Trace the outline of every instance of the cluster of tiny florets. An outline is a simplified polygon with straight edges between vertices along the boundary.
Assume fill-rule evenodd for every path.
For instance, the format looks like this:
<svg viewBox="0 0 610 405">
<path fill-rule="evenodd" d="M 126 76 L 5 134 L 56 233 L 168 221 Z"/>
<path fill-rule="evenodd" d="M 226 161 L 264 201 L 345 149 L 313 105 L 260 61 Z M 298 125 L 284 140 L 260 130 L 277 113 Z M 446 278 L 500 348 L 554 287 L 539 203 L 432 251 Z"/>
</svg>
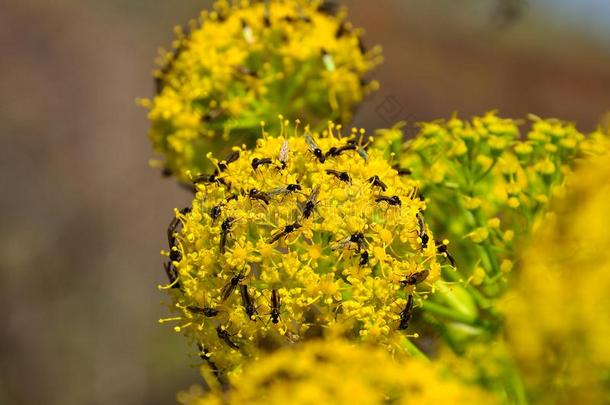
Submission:
<svg viewBox="0 0 610 405">
<path fill-rule="evenodd" d="M 325 404 L 380 404 L 384 403 L 399 404 L 495 404 L 494 399 L 477 388 L 458 383 L 436 365 L 417 358 L 394 358 L 381 348 L 364 344 L 354 345 L 342 340 L 327 339 L 307 342 L 300 346 L 283 349 L 246 365 L 242 374 L 231 376 L 230 383 L 233 388 L 226 393 L 219 390 L 205 391 L 197 386 L 178 394 L 178 402 L 187 405 L 233 404 Z"/>
<path fill-rule="evenodd" d="M 447 260 L 442 256 L 425 221 L 425 203 L 419 196 L 417 182 L 402 176 L 375 151 L 367 152 L 362 130 L 353 130 L 342 136 L 340 126 L 331 125 L 320 134 L 288 128 L 286 123 L 278 137 L 265 132 L 253 150 L 235 148 L 225 160 L 211 159 L 217 169 L 212 174 L 192 176 L 198 190 L 191 206 L 177 212 L 168 232 L 171 248 L 166 266 L 179 323 L 176 329 L 183 332 L 201 346 L 211 364 L 220 370 L 231 370 L 247 358 L 256 357 L 259 352 L 335 331 L 362 340 L 381 342 L 395 349 L 404 341 L 413 311 L 432 288 Z"/>
<path fill-rule="evenodd" d="M 493 112 L 468 122 L 455 118 L 423 124 L 417 137 L 405 144 L 401 159 L 401 166 L 422 182 L 422 191 L 429 202 L 428 218 L 436 232 L 451 240 L 453 252 L 459 252 L 458 265 L 473 284 L 494 284 L 513 268 L 515 252 L 521 236 L 525 236 L 538 226 L 543 214 L 548 211 L 550 200 L 563 189 L 565 177 L 581 160 L 608 151 L 608 138 L 599 131 L 587 136 L 578 131 L 574 125 L 553 119 L 544 120 L 532 116 L 530 130 L 523 137 L 519 128 L 520 122 L 499 117 Z"/>
<path fill-rule="evenodd" d="M 183 181 L 187 180 L 186 171 L 201 171 L 210 167 L 206 156 L 207 152 L 224 153 L 233 145 L 247 144 L 251 147 L 258 135 L 257 126 L 262 119 L 274 125 L 277 110 L 292 119 L 299 117 L 313 124 L 330 120 L 347 123 L 351 119 L 352 111 L 377 84 L 366 80 L 364 76 L 381 61 L 379 48 L 366 50 L 361 41 L 362 31 L 354 28 L 345 19 L 345 12 L 329 2 L 313 0 L 284 0 L 228 2 L 216 1 L 213 12 L 204 11 L 198 20 L 190 23 L 187 29 L 178 28 L 172 51 L 162 53 L 160 60 L 161 68 L 154 73 L 158 94 L 151 100 L 143 100 L 142 104 L 149 109 L 149 118 L 152 124 L 149 135 L 157 152 L 165 158 L 161 164 L 167 174 L 173 174 Z"/>
</svg>

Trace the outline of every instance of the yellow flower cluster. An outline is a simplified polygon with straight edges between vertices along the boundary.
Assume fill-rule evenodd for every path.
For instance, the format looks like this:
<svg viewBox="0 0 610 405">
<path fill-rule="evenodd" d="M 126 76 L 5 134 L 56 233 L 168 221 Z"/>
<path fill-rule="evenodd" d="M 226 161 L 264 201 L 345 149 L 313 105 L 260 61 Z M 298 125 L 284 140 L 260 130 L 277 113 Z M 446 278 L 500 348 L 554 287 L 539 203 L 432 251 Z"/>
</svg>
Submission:
<svg viewBox="0 0 610 405">
<path fill-rule="evenodd" d="M 452 241 L 452 251 L 457 258 L 458 266 L 475 286 L 484 283 L 494 296 L 501 291 L 492 291 L 500 279 L 513 268 L 514 255 L 521 236 L 525 236 L 538 225 L 543 213 L 548 212 L 549 202 L 563 187 L 565 177 L 582 158 L 600 154 L 610 149 L 608 138 L 599 131 L 587 136 L 581 133 L 571 124 L 552 119 L 544 120 L 532 116 L 530 129 L 523 139 L 516 121 L 499 117 L 493 112 L 466 122 L 455 117 L 448 120 L 422 124 L 420 133 L 412 140 L 405 143 L 400 166 L 411 171 L 414 178 L 422 182 L 422 191 L 428 202 L 428 218 L 436 232 Z"/>
<path fill-rule="evenodd" d="M 345 19 L 345 10 L 335 10 L 331 3 L 318 0 L 235 1 L 233 5 L 228 1 L 215 1 L 213 12 L 204 11 L 198 20 L 190 23 L 187 30 L 178 28 L 172 51 L 162 53 L 160 60 L 161 69 L 155 72 L 157 94 L 154 99 L 140 101 L 149 111 L 149 118 L 152 124 L 149 134 L 156 152 L 166 158 L 162 164 L 167 174 L 173 174 L 183 181 L 187 180 L 186 171 L 201 172 L 210 167 L 205 154 L 210 151 L 223 154 L 233 145 L 244 143 L 252 146 L 258 134 L 258 125 L 261 120 L 272 122 L 278 111 L 291 119 L 302 118 L 313 124 L 330 120 L 346 123 L 351 119 L 352 110 L 361 102 L 365 94 L 377 88 L 377 82 L 367 82 L 364 75 L 381 62 L 380 48 L 366 50 L 361 42 L 362 31 L 354 28 Z"/>
<path fill-rule="evenodd" d="M 200 387 L 193 387 L 188 391 L 178 393 L 178 402 L 188 405 L 236 404 L 380 404 L 384 403 L 428 405 L 447 404 L 494 404 L 495 400 L 478 389 L 460 384 L 453 380 L 436 365 L 417 359 L 394 359 L 385 351 L 379 348 L 361 344 L 353 345 L 341 340 L 315 340 L 296 347 L 287 348 L 260 358 L 244 367 L 244 372 L 231 378 L 232 389 L 226 393 L 215 391 L 205 393 Z"/>
<path fill-rule="evenodd" d="M 340 333 L 364 340 L 380 342 L 393 349 L 410 345 L 405 335 L 412 313 L 438 278 L 444 259 L 437 261 L 437 247 L 424 218 L 425 203 L 419 198 L 417 183 L 399 175 L 377 151 L 367 152 L 363 143 L 364 131 L 354 129 L 341 136 L 342 127 L 331 124 L 321 133 L 312 133 L 307 127 L 302 135 L 285 120 L 279 135 L 271 135 L 264 130 L 254 150 L 235 148 L 229 157 L 222 161 L 210 158 L 216 167 L 215 174 L 193 178 L 198 190 L 191 207 L 178 212 L 168 231 L 171 249 L 166 267 L 172 283 L 170 288 L 180 324 L 177 328 L 203 347 L 212 366 L 220 370 L 232 370 L 246 359 L 254 357 L 261 351 L 328 333 Z"/>
<path fill-rule="evenodd" d="M 608 211 L 610 196 L 610 165 L 607 156 L 577 173 L 569 182 L 566 195 L 560 202 L 560 207 L 532 239 L 523 259 L 523 267 L 516 282 L 503 300 L 506 319 L 506 332 L 512 350 L 520 366 L 525 383 L 535 403 L 596 404 L 610 403 L 610 346 L 607 341 L 610 334 L 610 233 L 610 218 Z"/>
</svg>

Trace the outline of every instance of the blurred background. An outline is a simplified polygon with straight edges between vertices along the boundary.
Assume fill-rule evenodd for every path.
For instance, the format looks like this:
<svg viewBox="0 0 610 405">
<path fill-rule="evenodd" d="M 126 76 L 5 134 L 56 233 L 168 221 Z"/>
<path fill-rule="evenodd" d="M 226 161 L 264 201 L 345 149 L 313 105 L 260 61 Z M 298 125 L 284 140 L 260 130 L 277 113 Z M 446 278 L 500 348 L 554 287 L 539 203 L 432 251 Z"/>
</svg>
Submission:
<svg viewBox="0 0 610 405">
<path fill-rule="evenodd" d="M 158 47 L 171 44 L 173 26 L 196 16 L 210 1 L 116 0 L 4 0 L 0 6 L 0 209 L 0 307 L 4 310 L 0 338 L 0 404 L 166 404 L 175 402 L 176 391 L 198 381 L 197 359 L 182 337 L 156 321 L 167 313 L 156 285 L 165 281 L 159 250 L 165 247 L 165 231 L 174 207 L 187 206 L 190 196 L 146 164 L 153 153 L 147 139 L 146 112 L 135 105 L 134 98 L 153 95 L 151 74 Z M 523 117 L 528 113 L 574 121 L 585 131 L 593 130 L 610 108 L 610 3 L 606 0 L 463 0 L 408 0 L 346 1 L 353 22 L 366 30 L 366 44 L 383 44 L 386 62 L 375 74 L 383 88 L 364 103 L 356 118 L 356 124 L 371 129 L 393 124 L 396 120 L 418 121 L 450 116 L 454 111 L 465 117 L 495 108 L 508 117 Z"/>
</svg>

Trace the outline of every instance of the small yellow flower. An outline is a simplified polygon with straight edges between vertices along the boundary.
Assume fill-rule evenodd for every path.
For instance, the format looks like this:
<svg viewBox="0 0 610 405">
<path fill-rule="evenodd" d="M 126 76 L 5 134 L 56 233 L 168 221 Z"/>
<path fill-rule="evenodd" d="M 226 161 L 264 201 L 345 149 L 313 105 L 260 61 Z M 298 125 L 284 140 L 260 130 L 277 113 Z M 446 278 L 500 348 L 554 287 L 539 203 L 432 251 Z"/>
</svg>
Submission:
<svg viewBox="0 0 610 405">
<path fill-rule="evenodd" d="M 502 273 L 506 274 L 510 272 L 511 271 L 513 267 L 513 263 L 511 260 L 507 259 L 506 259 L 502 261 L 501 265 L 500 269 L 501 268 Z"/>
<path fill-rule="evenodd" d="M 489 230 L 485 227 L 481 227 L 474 230 L 474 231 L 467 235 L 473 242 L 478 244 L 481 243 L 487 239 L 489 235 Z"/>
</svg>

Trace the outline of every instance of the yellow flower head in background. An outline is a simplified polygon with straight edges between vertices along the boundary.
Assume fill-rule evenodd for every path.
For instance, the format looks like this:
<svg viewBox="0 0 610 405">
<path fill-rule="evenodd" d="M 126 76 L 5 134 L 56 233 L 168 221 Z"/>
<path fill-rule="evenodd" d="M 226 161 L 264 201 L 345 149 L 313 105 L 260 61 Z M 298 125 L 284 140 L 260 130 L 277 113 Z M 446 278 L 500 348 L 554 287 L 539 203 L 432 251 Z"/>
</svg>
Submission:
<svg viewBox="0 0 610 405">
<path fill-rule="evenodd" d="M 246 365 L 243 372 L 230 378 L 232 388 L 227 392 L 216 391 L 206 392 L 199 386 L 178 394 L 178 402 L 188 405 L 227 404 L 379 404 L 383 403 L 428 405 L 445 404 L 494 404 L 494 400 L 478 389 L 470 386 L 462 385 L 442 371 L 439 366 L 419 359 L 394 359 L 383 349 L 366 345 L 354 345 L 341 340 L 332 339 L 311 341 L 297 347 L 292 347 L 264 356 Z"/>
<path fill-rule="evenodd" d="M 520 122 L 499 117 L 493 112 L 468 122 L 457 118 L 421 124 L 420 134 L 405 144 L 401 159 L 401 167 L 410 170 L 415 179 L 422 181 L 422 192 L 428 200 L 428 218 L 436 232 L 452 241 L 452 251 L 462 272 L 474 282 L 492 284 L 513 267 L 515 250 L 522 238 L 538 226 L 543 215 L 548 211 L 550 200 L 563 189 L 565 176 L 581 161 L 609 150 L 609 139 L 600 130 L 586 137 L 572 124 L 553 119 L 544 120 L 531 116 L 531 126 L 524 137 L 519 128 Z M 478 268 L 486 273 L 482 278 L 473 271 Z"/>
<path fill-rule="evenodd" d="M 424 217 L 425 204 L 418 196 L 418 183 L 400 176 L 377 151 L 368 152 L 362 143 L 364 131 L 354 129 L 341 137 L 341 127 L 332 124 L 320 134 L 288 127 L 286 120 L 279 135 L 264 134 L 252 151 L 235 147 L 230 158 L 223 161 L 213 160 L 217 174 L 195 178 L 197 193 L 191 207 L 179 212 L 169 231 L 171 250 L 167 270 L 174 288 L 170 288 L 181 323 L 177 328 L 203 347 L 211 363 L 220 370 L 232 370 L 247 358 L 255 357 L 261 352 L 320 335 L 340 334 L 363 340 L 381 342 L 392 348 L 407 344 L 405 334 L 413 311 L 441 273 L 435 243 Z"/>
<path fill-rule="evenodd" d="M 503 302 L 506 319 L 506 332 L 510 346 L 520 366 L 525 383 L 535 403 L 600 404 L 610 402 L 610 346 L 607 341 L 610 334 L 610 228 L 610 202 L 610 164 L 607 155 L 599 160 L 571 177 L 565 197 L 556 212 L 533 237 L 524 255 L 522 271 Z"/>
<path fill-rule="evenodd" d="M 225 1 L 214 3 L 214 12 L 203 11 L 198 21 L 191 21 L 187 30 L 178 28 L 172 51 L 161 53 L 160 68 L 155 74 L 157 93 L 153 99 L 140 101 L 149 111 L 151 126 L 149 136 L 157 153 L 163 156 L 164 171 L 186 181 L 186 171 L 199 173 L 209 168 L 206 152 L 225 153 L 234 145 L 245 143 L 251 147 L 259 134 L 258 126 L 261 119 L 274 124 L 278 111 L 291 119 L 302 118 L 313 124 L 332 120 L 348 124 L 354 109 L 368 92 L 376 89 L 378 83 L 366 81 L 365 74 L 381 62 L 380 48 L 366 50 L 361 41 L 362 31 L 345 21 L 345 11 L 336 9 L 335 3 L 313 0 Z"/>
</svg>

